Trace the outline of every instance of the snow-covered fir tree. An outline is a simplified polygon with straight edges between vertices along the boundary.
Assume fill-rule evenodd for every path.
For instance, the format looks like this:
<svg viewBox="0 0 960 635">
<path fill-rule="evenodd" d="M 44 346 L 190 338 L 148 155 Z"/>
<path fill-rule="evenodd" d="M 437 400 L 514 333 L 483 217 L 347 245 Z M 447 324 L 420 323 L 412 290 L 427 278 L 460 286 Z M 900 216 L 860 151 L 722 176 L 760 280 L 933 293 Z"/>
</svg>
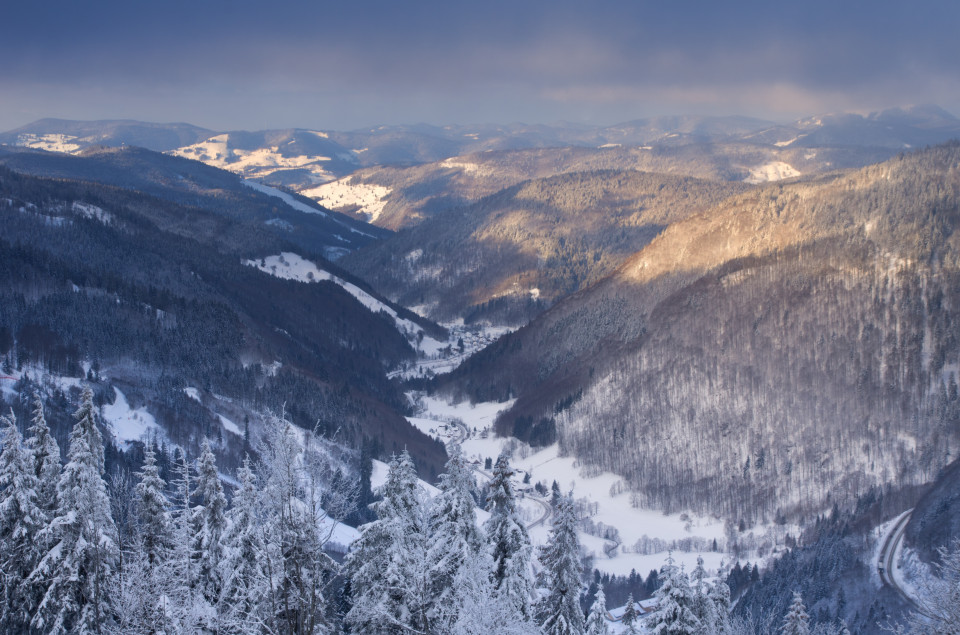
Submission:
<svg viewBox="0 0 960 635">
<path fill-rule="evenodd" d="M 606 617 L 607 609 L 606 604 L 606 600 L 602 584 L 598 584 L 595 599 L 586 618 L 585 631 L 585 635 L 609 635 L 610 632 Z"/>
<path fill-rule="evenodd" d="M 176 588 L 178 583 L 171 555 L 173 534 L 168 501 L 165 494 L 166 484 L 160 475 L 152 445 L 145 447 L 145 459 L 134 490 L 136 522 L 136 535 L 123 549 L 120 575 L 116 581 L 114 594 L 118 616 L 118 628 L 119 632 L 166 633 L 180 630 L 173 598 L 177 597 Z"/>
<path fill-rule="evenodd" d="M 185 452 L 178 447 L 175 452 L 174 471 L 173 531 L 174 539 L 168 565 L 177 582 L 172 591 L 170 598 L 170 611 L 175 614 L 175 623 L 184 631 L 197 630 L 209 616 L 197 584 L 198 576 L 197 555 L 194 549 L 196 532 L 194 518 L 194 510 L 191 500 L 193 478 L 189 460 Z"/>
<path fill-rule="evenodd" d="M 138 532 L 147 561 L 150 566 L 158 566 L 167 560 L 173 537 L 168 498 L 165 493 L 166 483 L 161 476 L 156 461 L 156 456 L 152 446 L 148 444 L 145 449 L 143 466 L 138 475 L 138 482 L 135 488 Z"/>
<path fill-rule="evenodd" d="M 788 610 L 783 622 L 782 631 L 782 635 L 809 635 L 810 631 L 809 618 L 800 592 L 794 592 L 792 604 Z"/>
<path fill-rule="evenodd" d="M 728 632 L 730 627 L 730 589 L 724 580 L 724 576 L 720 575 L 718 579 L 710 587 L 708 598 L 713 606 L 713 628 L 714 632 L 719 634 Z"/>
<path fill-rule="evenodd" d="M 326 617 L 327 604 L 324 592 L 329 578 L 338 571 L 337 564 L 323 551 L 330 532 L 321 532 L 320 523 L 336 523 L 322 509 L 323 490 L 320 476 L 315 469 L 320 461 L 310 455 L 311 449 L 303 432 L 281 415 L 267 417 L 259 450 L 265 514 L 264 541 L 270 586 L 268 595 L 270 606 L 268 626 L 276 631 L 292 633 L 327 633 L 333 630 Z"/>
<path fill-rule="evenodd" d="M 700 632 L 704 628 L 692 610 L 692 596 L 687 575 L 676 565 L 671 554 L 660 572 L 660 578 L 663 582 L 662 586 L 656 591 L 657 605 L 656 611 L 647 618 L 647 624 L 651 632 L 661 635 L 687 635 Z"/>
<path fill-rule="evenodd" d="M 418 483 L 414 464 L 406 450 L 399 457 L 394 456 L 389 464 L 386 482 L 378 492 L 382 499 L 372 505 L 378 519 L 362 526 L 360 536 L 354 543 L 344 565 L 352 593 L 352 606 L 344 619 L 354 632 L 376 634 L 427 633 L 428 583 L 426 572 L 426 522 L 424 510 L 424 494 Z"/>
<path fill-rule="evenodd" d="M 544 579 L 547 592 L 537 603 L 536 614 L 545 635 L 581 635 L 584 631 L 584 617 L 579 604 L 582 567 L 580 559 L 580 546 L 577 534 L 577 522 L 572 499 L 568 496 L 561 496 L 557 502 L 553 526 L 547 544 L 540 550 L 540 561 L 544 568 Z"/>
<path fill-rule="evenodd" d="M 496 594 L 490 572 L 493 568 L 493 562 L 487 550 L 481 550 L 475 558 L 466 560 L 459 570 L 454 585 L 459 596 L 460 611 L 456 621 L 449 632 L 453 635 L 488 635 L 492 633 L 499 635 L 539 635 L 539 629 L 529 620 L 521 618 L 507 596 Z"/>
<path fill-rule="evenodd" d="M 58 507 L 54 519 L 41 531 L 41 543 L 53 545 L 30 576 L 45 586 L 45 592 L 32 621 L 33 628 L 49 634 L 70 633 L 100 633 L 113 622 L 114 612 L 109 591 L 119 558 L 118 540 L 104 481 L 104 451 L 91 389 L 85 386 L 82 393 L 81 404 L 75 415 L 77 419 L 70 436 L 68 459 L 58 485 Z"/>
<path fill-rule="evenodd" d="M 933 633 L 952 635 L 960 635 L 960 539 L 955 539 L 948 548 L 944 547 L 939 548 L 940 563 L 936 568 L 937 575 L 921 579 L 918 584 L 919 589 L 918 609 L 910 614 L 905 624 L 898 629 L 898 633 L 914 635 Z"/>
<path fill-rule="evenodd" d="M 717 622 L 716 607 L 709 596 L 710 586 L 706 581 L 706 573 L 702 556 L 697 556 L 697 564 L 691 575 L 691 609 L 706 633 L 714 628 Z"/>
<path fill-rule="evenodd" d="M 3 603 L 0 609 L 0 630 L 11 633 L 28 631 L 32 612 L 39 599 L 37 586 L 28 579 L 39 558 L 37 536 L 44 524 L 45 514 L 38 504 L 38 484 L 30 451 L 24 445 L 12 410 L 9 417 L 0 417 L 0 426 L 2 430 L 2 452 L 0 456 L 0 573 L 0 599 Z"/>
<path fill-rule="evenodd" d="M 192 515 L 194 525 L 193 550 L 197 557 L 197 582 L 200 593 L 209 605 L 215 605 L 220 596 L 220 562 L 222 558 L 222 546 L 221 541 L 226 523 L 226 511 L 227 503 L 216 465 L 216 459 L 208 439 L 204 439 L 201 445 L 201 453 L 197 461 L 196 487 L 192 496 L 200 503 L 194 509 Z"/>
<path fill-rule="evenodd" d="M 513 606 L 518 616 L 525 620 L 533 617 L 531 602 L 533 595 L 533 582 L 531 576 L 532 547 L 525 526 L 518 514 L 511 478 L 514 473 L 505 454 L 501 454 L 495 463 L 486 502 L 486 510 L 491 514 L 484 527 L 493 559 L 493 586 L 495 594 L 505 599 L 509 605 Z"/>
<path fill-rule="evenodd" d="M 621 620 L 623 625 L 627 627 L 627 633 L 634 634 L 638 632 L 638 627 L 639 613 L 635 602 L 632 593 L 628 597 L 625 609 Z"/>
<path fill-rule="evenodd" d="M 57 488 L 61 472 L 61 458 L 59 445 L 51 433 L 46 420 L 43 402 L 40 396 L 38 392 L 34 396 L 34 407 L 29 436 L 27 444 L 33 456 L 34 472 L 37 479 L 37 502 L 50 520 L 57 509 Z"/>
<path fill-rule="evenodd" d="M 237 473 L 239 488 L 234 496 L 232 508 L 228 513 L 227 531 L 224 537 L 224 555 L 221 565 L 222 592 L 219 604 L 220 624 L 224 632 L 242 634 L 260 632 L 263 603 L 270 586 L 263 565 L 265 550 L 261 527 L 260 503 L 255 474 L 247 457 Z"/>
<path fill-rule="evenodd" d="M 430 509 L 427 555 L 429 570 L 431 605 L 429 615 L 432 629 L 437 632 L 448 632 L 457 620 L 461 605 L 461 595 L 455 585 L 460 570 L 468 561 L 477 559 L 484 542 L 477 525 L 475 507 L 471 492 L 474 484 L 472 470 L 468 467 L 459 445 L 452 445 L 448 450 L 449 458 L 446 464 L 446 472 L 440 476 L 439 493 L 433 500 Z"/>
</svg>

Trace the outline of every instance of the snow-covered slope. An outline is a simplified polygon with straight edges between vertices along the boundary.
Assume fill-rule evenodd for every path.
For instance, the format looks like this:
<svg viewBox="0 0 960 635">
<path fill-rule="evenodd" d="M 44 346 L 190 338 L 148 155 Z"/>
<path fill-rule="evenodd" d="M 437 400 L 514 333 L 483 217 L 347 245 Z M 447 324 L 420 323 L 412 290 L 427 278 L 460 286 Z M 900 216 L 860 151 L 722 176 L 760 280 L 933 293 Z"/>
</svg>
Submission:
<svg viewBox="0 0 960 635">
<path fill-rule="evenodd" d="M 801 176 L 801 172 L 790 165 L 782 161 L 773 161 L 762 165 L 750 168 L 750 176 L 744 179 L 746 183 L 757 184 L 782 180 Z"/>
<path fill-rule="evenodd" d="M 353 284 L 342 279 L 320 268 L 314 263 L 292 252 L 284 252 L 278 255 L 271 256 L 257 260 L 244 260 L 243 264 L 255 267 L 266 273 L 282 278 L 308 283 L 326 280 L 336 283 L 374 313 L 383 312 L 391 317 L 399 331 L 407 337 L 409 341 L 417 343 L 423 353 L 431 353 L 447 345 L 427 335 L 421 326 L 410 320 L 400 317 L 394 309 Z"/>
<path fill-rule="evenodd" d="M 327 133 L 300 129 L 283 131 L 237 132 L 217 134 L 199 142 L 169 151 L 174 155 L 200 161 L 212 166 L 239 174 L 247 178 L 252 178 L 301 187 L 324 183 L 346 175 L 358 167 L 356 154 L 330 139 Z"/>
<path fill-rule="evenodd" d="M 391 188 L 374 184 L 362 183 L 351 183 L 351 178 L 346 178 L 301 191 L 301 194 L 315 200 L 322 205 L 334 210 L 354 210 L 358 213 L 364 215 L 369 222 L 374 222 L 378 219 L 386 204 L 386 197 L 391 193 Z"/>
<path fill-rule="evenodd" d="M 321 210 L 297 200 L 291 195 L 276 188 L 254 181 L 248 180 L 244 180 L 245 185 L 260 192 L 280 199 L 289 206 L 294 209 L 301 212 L 311 214 L 316 214 L 333 220 L 349 231 L 364 236 L 373 237 L 372 235 L 365 233 L 330 215 Z"/>
</svg>

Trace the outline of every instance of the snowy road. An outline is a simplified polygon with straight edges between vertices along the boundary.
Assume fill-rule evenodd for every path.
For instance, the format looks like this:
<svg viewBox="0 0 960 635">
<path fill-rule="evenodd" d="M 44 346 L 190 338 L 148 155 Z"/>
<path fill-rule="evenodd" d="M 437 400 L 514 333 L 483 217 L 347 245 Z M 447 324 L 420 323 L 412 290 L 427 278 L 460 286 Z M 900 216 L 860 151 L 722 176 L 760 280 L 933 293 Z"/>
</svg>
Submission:
<svg viewBox="0 0 960 635">
<path fill-rule="evenodd" d="M 879 556 L 879 574 L 882 582 L 891 587 L 907 601 L 913 608 L 919 608 L 916 601 L 907 592 L 897 578 L 896 558 L 901 546 L 905 530 L 913 510 L 909 509 L 901 515 L 885 538 Z"/>
</svg>

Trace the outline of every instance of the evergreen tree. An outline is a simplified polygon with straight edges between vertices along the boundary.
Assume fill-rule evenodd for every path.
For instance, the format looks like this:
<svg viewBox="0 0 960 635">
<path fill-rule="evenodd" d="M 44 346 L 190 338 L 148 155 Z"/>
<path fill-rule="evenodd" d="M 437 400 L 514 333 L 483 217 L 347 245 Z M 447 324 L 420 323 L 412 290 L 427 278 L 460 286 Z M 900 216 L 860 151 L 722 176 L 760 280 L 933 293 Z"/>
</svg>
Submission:
<svg viewBox="0 0 960 635">
<path fill-rule="evenodd" d="M 809 619 L 800 592 L 794 592 L 792 604 L 788 610 L 783 622 L 782 635 L 809 635 L 810 631 Z"/>
<path fill-rule="evenodd" d="M 353 545 L 344 566 L 352 591 L 352 606 L 345 617 L 345 622 L 356 632 L 378 634 L 428 633 L 428 624 L 426 615 L 428 591 L 426 572 L 426 538 L 423 493 L 418 483 L 415 469 L 408 453 L 404 451 L 399 457 L 394 456 L 390 462 L 386 482 L 379 490 L 382 499 L 373 505 L 377 520 L 362 526 L 360 535 Z"/>
<path fill-rule="evenodd" d="M 57 488 L 61 472 L 61 458 L 59 445 L 51 433 L 45 417 L 44 406 L 38 392 L 34 394 L 34 409 L 27 444 L 33 454 L 34 473 L 38 481 L 37 485 L 38 503 L 47 516 L 47 520 L 51 519 L 57 508 Z"/>
<path fill-rule="evenodd" d="M 687 635 L 700 632 L 703 627 L 691 608 L 692 601 L 691 592 L 686 574 L 675 565 L 671 554 L 662 569 L 659 576 L 663 583 L 656 593 L 657 603 L 657 609 L 648 619 L 648 626 L 653 633 L 667 635 Z"/>
<path fill-rule="evenodd" d="M 221 542 L 226 523 L 225 515 L 227 503 L 217 469 L 215 458 L 208 439 L 204 439 L 201 445 L 201 453 L 197 463 L 197 481 L 194 497 L 201 502 L 192 512 L 195 529 L 193 552 L 198 555 L 198 564 L 197 571 L 199 591 L 209 604 L 214 605 L 220 597 L 220 587 L 219 568 L 222 557 L 222 546 Z"/>
<path fill-rule="evenodd" d="M 449 458 L 446 465 L 446 473 L 440 476 L 439 494 L 434 498 L 431 508 L 427 549 L 432 606 L 429 612 L 432 628 L 440 632 L 447 632 L 457 620 L 460 609 L 460 594 L 454 584 L 460 570 L 469 561 L 477 558 L 484 542 L 477 527 L 474 502 L 470 492 L 474 483 L 472 471 L 467 465 L 459 445 L 449 447 Z"/>
<path fill-rule="evenodd" d="M 137 474 L 139 481 L 136 486 L 138 526 L 140 538 L 148 566 L 158 566 L 166 560 L 172 543 L 172 528 L 169 510 L 169 503 L 165 494 L 166 484 L 160 476 L 156 461 L 156 455 L 151 445 L 145 447 L 144 462 L 141 471 Z"/>
<path fill-rule="evenodd" d="M 264 435 L 259 450 L 261 458 L 260 471 L 264 485 L 263 499 L 267 518 L 264 528 L 264 541 L 268 568 L 271 629 L 292 633 L 328 633 L 331 627 L 327 622 L 324 591 L 329 577 L 336 573 L 336 564 L 323 550 L 330 531 L 322 532 L 319 524 L 330 522 L 331 527 L 336 526 L 320 506 L 323 495 L 319 474 L 315 469 L 319 464 L 311 449 L 309 433 L 299 429 L 281 415 L 270 417 L 265 423 Z"/>
<path fill-rule="evenodd" d="M 221 566 L 221 578 L 223 582 L 223 589 L 219 605 L 220 623 L 224 631 L 230 633 L 259 633 L 262 604 L 269 587 L 262 564 L 265 552 L 261 529 L 260 501 L 254 473 L 247 457 L 237 474 L 240 486 L 233 499 L 233 505 L 228 514 L 228 529 L 224 537 L 224 556 Z"/>
<path fill-rule="evenodd" d="M 47 588 L 32 622 L 33 628 L 48 633 L 101 633 L 113 620 L 113 608 L 109 590 L 119 557 L 117 533 L 110 511 L 110 504 L 103 478 L 104 451 L 91 389 L 84 387 L 80 407 L 75 414 L 77 421 L 71 433 L 67 463 L 64 467 L 58 486 L 58 507 L 55 517 L 41 533 L 41 541 L 52 546 L 31 575 L 31 579 L 42 582 Z"/>
<path fill-rule="evenodd" d="M 714 632 L 719 633 L 726 633 L 729 629 L 730 599 L 730 590 L 728 586 L 724 581 L 722 574 L 710 588 L 708 597 L 713 606 L 714 625 Z"/>
<path fill-rule="evenodd" d="M 541 548 L 540 560 L 545 570 L 545 578 L 547 593 L 537 604 L 537 616 L 545 635 L 581 635 L 584 630 L 584 617 L 579 604 L 582 567 L 580 559 L 580 545 L 576 530 L 577 523 L 572 500 L 567 496 L 561 496 L 557 502 L 557 508 L 547 545 Z"/>
<path fill-rule="evenodd" d="M 531 598 L 533 594 L 533 585 L 530 574 L 532 549 L 526 529 L 517 512 L 516 501 L 511 482 L 512 473 L 506 454 L 501 454 L 495 464 L 487 498 L 487 510 L 491 515 L 485 525 L 486 536 L 493 558 L 493 584 L 495 593 L 507 599 L 522 619 L 532 618 Z"/>
<path fill-rule="evenodd" d="M 38 505 L 38 486 L 30 453 L 24 446 L 21 438 L 12 409 L 9 417 L 0 417 L 0 424 L 2 428 L 2 452 L 0 456 L 0 566 L 0 588 L 2 604 L 0 608 L 0 629 L 4 632 L 24 632 L 28 630 L 32 611 L 39 600 L 40 589 L 28 579 L 39 558 L 40 553 L 37 547 L 37 536 L 44 524 L 45 515 Z"/>
<path fill-rule="evenodd" d="M 703 558 L 698 555 L 697 564 L 692 574 L 691 605 L 691 609 L 702 626 L 707 630 L 717 623 L 716 609 L 709 596 L 709 585 L 705 582 L 706 575 Z"/>
<path fill-rule="evenodd" d="M 592 605 L 586 620 L 584 635 L 609 635 L 610 632 L 607 624 L 606 615 L 607 611 L 606 604 L 606 600 L 602 584 L 598 584 L 595 599 Z"/>
<path fill-rule="evenodd" d="M 495 594 L 490 572 L 493 568 L 492 559 L 486 551 L 481 551 L 476 558 L 466 560 L 459 570 L 454 584 L 459 596 L 460 611 L 450 631 L 451 635 L 488 635 L 494 633 L 498 635 L 539 635 L 539 630 L 531 621 L 521 618 L 506 596 Z"/>
<path fill-rule="evenodd" d="M 628 597 L 625 610 L 622 618 L 622 622 L 627 628 L 627 632 L 632 634 L 637 633 L 639 615 L 632 593 Z"/>
<path fill-rule="evenodd" d="M 194 518 L 194 510 L 191 503 L 192 483 L 191 469 L 186 453 L 178 447 L 175 452 L 174 471 L 176 477 L 174 481 L 175 497 L 173 509 L 173 523 L 174 545 L 170 555 L 169 567 L 174 577 L 170 600 L 175 622 L 186 632 L 198 630 L 208 614 L 198 596 L 197 582 L 198 578 L 196 561 L 197 555 L 194 550 L 196 532 Z"/>
</svg>

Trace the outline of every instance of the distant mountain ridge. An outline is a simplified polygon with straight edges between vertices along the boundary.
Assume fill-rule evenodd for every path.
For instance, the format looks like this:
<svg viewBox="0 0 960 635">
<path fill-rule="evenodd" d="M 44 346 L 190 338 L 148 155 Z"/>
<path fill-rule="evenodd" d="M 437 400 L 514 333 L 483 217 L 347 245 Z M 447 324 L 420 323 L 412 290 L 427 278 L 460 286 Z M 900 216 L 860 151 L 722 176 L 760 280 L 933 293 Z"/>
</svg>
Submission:
<svg viewBox="0 0 960 635">
<path fill-rule="evenodd" d="M 162 124 L 125 120 L 79 121 L 46 118 L 0 135 L 0 143 L 61 152 L 78 152 L 92 145 L 122 146 L 134 145 L 157 151 L 176 153 L 275 184 L 302 189 L 348 175 L 359 168 L 383 165 L 416 165 L 469 154 L 563 147 L 606 148 L 652 145 L 665 146 L 741 142 L 779 147 L 849 147 L 900 149 L 938 143 L 960 135 L 960 120 L 939 107 L 927 105 L 886 110 L 866 116 L 853 114 L 817 116 L 784 125 L 749 117 L 684 115 L 652 117 L 609 126 L 588 126 L 579 124 L 433 125 L 384 126 L 348 131 L 297 129 L 254 131 L 214 131 L 184 123 Z"/>
</svg>

